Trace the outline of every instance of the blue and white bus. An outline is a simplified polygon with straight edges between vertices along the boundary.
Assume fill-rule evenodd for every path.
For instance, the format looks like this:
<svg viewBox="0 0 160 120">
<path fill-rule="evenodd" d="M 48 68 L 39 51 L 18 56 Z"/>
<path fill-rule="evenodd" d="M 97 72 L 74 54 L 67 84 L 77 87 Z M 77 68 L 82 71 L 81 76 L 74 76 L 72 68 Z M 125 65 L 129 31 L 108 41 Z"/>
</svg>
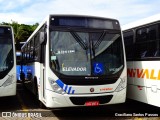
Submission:
<svg viewBox="0 0 160 120">
<path fill-rule="evenodd" d="M 44 105 L 49 108 L 69 107 L 74 106 L 96 106 L 101 105 L 122 103 L 125 102 L 126 96 L 126 82 L 127 84 L 126 75 L 126 65 L 124 47 L 123 39 L 121 29 L 118 20 L 99 17 L 84 16 L 68 15 L 49 15 L 39 26 L 29 38 L 22 48 L 22 55 L 23 67 L 27 69 L 24 70 L 24 82 L 26 87 L 33 92 Z"/>
<path fill-rule="evenodd" d="M 9 96 L 17 95 L 16 94 L 16 61 L 15 54 L 14 37 L 12 27 L 8 26 L 4 26 L 0 25 L 0 56 L 0 97 Z"/>
</svg>

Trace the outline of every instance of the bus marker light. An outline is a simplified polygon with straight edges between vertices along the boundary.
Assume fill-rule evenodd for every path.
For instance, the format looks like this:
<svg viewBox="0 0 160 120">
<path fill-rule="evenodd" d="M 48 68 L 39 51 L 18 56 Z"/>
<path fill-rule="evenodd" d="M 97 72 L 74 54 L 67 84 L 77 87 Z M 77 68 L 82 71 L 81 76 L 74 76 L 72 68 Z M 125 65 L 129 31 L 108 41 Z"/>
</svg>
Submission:
<svg viewBox="0 0 160 120">
<path fill-rule="evenodd" d="M 138 89 L 141 90 L 142 90 L 142 86 L 138 86 Z"/>
</svg>

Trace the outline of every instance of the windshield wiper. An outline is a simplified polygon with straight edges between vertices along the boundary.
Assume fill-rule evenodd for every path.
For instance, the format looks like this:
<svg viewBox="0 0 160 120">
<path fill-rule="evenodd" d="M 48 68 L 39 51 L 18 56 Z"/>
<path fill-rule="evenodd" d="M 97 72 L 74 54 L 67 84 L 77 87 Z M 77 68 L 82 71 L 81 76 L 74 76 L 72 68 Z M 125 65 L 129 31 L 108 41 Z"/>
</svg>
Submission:
<svg viewBox="0 0 160 120">
<path fill-rule="evenodd" d="M 84 50 L 87 50 L 88 48 L 84 41 L 80 38 L 78 34 L 72 31 L 70 31 L 71 34 L 80 45 Z"/>
<path fill-rule="evenodd" d="M 99 38 L 93 47 L 93 49 L 97 48 L 101 43 L 103 40 L 106 34 L 106 31 L 104 31 Z"/>
</svg>

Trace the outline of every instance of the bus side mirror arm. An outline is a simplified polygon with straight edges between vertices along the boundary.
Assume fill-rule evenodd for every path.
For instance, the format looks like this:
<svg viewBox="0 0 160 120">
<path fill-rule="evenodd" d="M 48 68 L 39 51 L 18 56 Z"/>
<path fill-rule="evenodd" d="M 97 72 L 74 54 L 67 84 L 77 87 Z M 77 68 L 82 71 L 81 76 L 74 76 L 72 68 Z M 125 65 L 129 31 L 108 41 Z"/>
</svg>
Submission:
<svg viewBox="0 0 160 120">
<path fill-rule="evenodd" d="M 40 43 L 41 45 L 45 45 L 47 41 L 47 34 L 44 32 L 40 32 Z"/>
</svg>

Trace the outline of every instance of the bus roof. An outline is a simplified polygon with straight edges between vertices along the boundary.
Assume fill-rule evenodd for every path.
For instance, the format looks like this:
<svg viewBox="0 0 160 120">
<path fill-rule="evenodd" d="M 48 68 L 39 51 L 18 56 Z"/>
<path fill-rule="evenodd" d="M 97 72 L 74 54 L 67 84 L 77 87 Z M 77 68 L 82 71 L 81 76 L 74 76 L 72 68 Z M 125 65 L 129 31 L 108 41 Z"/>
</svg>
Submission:
<svg viewBox="0 0 160 120">
<path fill-rule="evenodd" d="M 160 21 L 160 14 L 156 14 L 156 15 L 151 16 L 147 18 L 142 19 L 128 24 L 122 26 L 122 29 L 123 31 L 126 30 L 133 28 L 139 27 L 140 26 L 149 24 L 155 22 Z"/>
<path fill-rule="evenodd" d="M 57 17 L 55 16 L 59 17 L 57 16 L 62 17 L 81 17 L 94 18 L 103 19 L 114 20 L 118 21 L 118 20 L 113 18 L 109 18 L 98 16 L 87 15 L 83 15 L 77 14 L 79 15 L 69 14 L 51 14 L 48 16 L 53 16 Z"/>
<path fill-rule="evenodd" d="M 9 25 L 2 25 L 0 24 L 1 27 L 12 27 Z"/>
<path fill-rule="evenodd" d="M 21 48 L 22 49 L 30 40 L 35 34 L 42 26 L 44 23 L 49 23 L 49 18 L 52 16 L 54 16 L 57 17 L 55 16 L 59 17 L 57 16 L 61 17 L 59 16 L 64 17 L 82 17 L 95 18 L 102 19 L 111 20 L 119 22 L 117 19 L 108 18 L 96 16 L 85 15 L 81 15 L 67 14 L 50 14 L 46 16 L 36 29 L 27 40 Z"/>
</svg>

